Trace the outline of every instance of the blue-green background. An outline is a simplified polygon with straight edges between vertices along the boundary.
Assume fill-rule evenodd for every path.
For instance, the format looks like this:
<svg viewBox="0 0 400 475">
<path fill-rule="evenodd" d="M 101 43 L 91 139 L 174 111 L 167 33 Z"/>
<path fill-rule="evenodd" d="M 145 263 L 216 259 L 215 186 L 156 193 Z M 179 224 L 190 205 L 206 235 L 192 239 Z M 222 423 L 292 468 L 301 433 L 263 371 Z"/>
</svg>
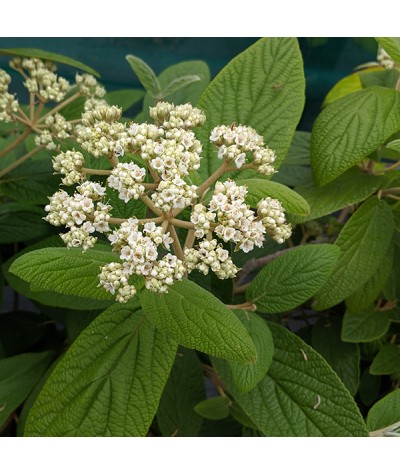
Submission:
<svg viewBox="0 0 400 475">
<path fill-rule="evenodd" d="M 0 48 L 27 47 L 34 47 L 65 55 L 85 63 L 98 71 L 101 75 L 101 81 L 109 91 L 125 88 L 142 87 L 124 57 L 128 54 L 132 54 L 144 59 L 158 74 L 167 67 L 178 62 L 189 60 L 203 60 L 208 64 L 213 77 L 235 56 L 255 42 L 259 38 L 172 38 L 0 38 Z M 307 98 L 306 107 L 298 129 L 310 130 L 313 122 L 320 109 L 323 100 L 327 92 L 339 79 L 352 72 L 353 68 L 360 64 L 376 60 L 376 42 L 371 38 L 298 38 L 304 60 L 307 89 Z M 68 79 L 73 80 L 75 70 L 70 67 L 60 66 L 59 71 Z M 8 69 L 8 57 L 0 56 L 0 68 Z M 15 87 L 13 91 L 20 93 L 21 89 Z"/>
</svg>

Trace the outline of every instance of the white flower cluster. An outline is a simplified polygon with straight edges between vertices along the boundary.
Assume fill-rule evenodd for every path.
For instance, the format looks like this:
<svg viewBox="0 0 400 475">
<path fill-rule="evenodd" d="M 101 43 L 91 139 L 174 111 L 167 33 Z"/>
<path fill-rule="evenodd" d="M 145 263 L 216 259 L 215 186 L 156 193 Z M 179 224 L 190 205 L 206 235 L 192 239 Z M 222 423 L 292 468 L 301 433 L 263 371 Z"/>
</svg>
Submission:
<svg viewBox="0 0 400 475">
<path fill-rule="evenodd" d="M 81 170 L 83 166 L 84 162 L 84 158 L 81 152 L 71 151 L 63 152 L 58 155 L 54 156 L 52 161 L 55 172 L 65 175 L 62 179 L 62 184 L 69 186 L 82 181 L 85 179 L 85 174 Z"/>
<path fill-rule="evenodd" d="M 10 63 L 11 67 L 19 71 L 26 71 L 29 75 L 24 84 L 30 93 L 37 93 L 42 100 L 47 101 L 53 101 L 58 102 L 62 101 L 71 89 L 70 83 L 65 79 L 56 75 L 55 72 L 57 69 L 53 63 L 48 61 L 43 62 L 41 59 L 35 58 L 14 58 Z"/>
<path fill-rule="evenodd" d="M 204 237 L 207 233 L 211 231 L 211 224 L 215 222 L 216 214 L 210 211 L 207 211 L 206 207 L 200 203 L 197 203 L 193 208 L 192 212 L 190 216 L 190 220 L 195 226 L 195 237 L 200 238 Z"/>
<path fill-rule="evenodd" d="M 151 118 L 165 129 L 191 129 L 203 125 L 206 118 L 204 113 L 199 109 L 194 107 L 190 104 L 186 104 L 174 106 L 173 104 L 163 102 L 159 102 L 156 106 L 150 109 L 150 114 Z"/>
<path fill-rule="evenodd" d="M 119 199 L 123 200 L 126 203 L 132 199 L 137 200 L 145 192 L 145 188 L 142 184 L 146 175 L 146 170 L 140 167 L 133 162 L 128 163 L 119 163 L 113 170 L 107 181 L 109 187 L 118 191 L 119 193 Z"/>
<path fill-rule="evenodd" d="M 101 202 L 94 203 L 105 196 L 105 188 L 95 182 L 86 181 L 77 187 L 77 192 L 72 197 L 65 190 L 59 190 L 51 197 L 49 197 L 50 202 L 45 208 L 47 215 L 44 219 L 54 226 L 65 226 L 71 230 L 61 236 L 67 247 L 82 247 L 84 251 L 94 246 L 98 238 L 89 235 L 95 232 L 106 232 L 110 231 L 108 223 L 110 216 L 111 207 Z"/>
<path fill-rule="evenodd" d="M 268 235 L 278 243 L 281 244 L 291 236 L 292 232 L 291 225 L 286 222 L 285 210 L 281 203 L 276 199 L 268 197 L 259 202 L 257 205 L 257 213 Z"/>
<path fill-rule="evenodd" d="M 85 73 L 83 74 L 76 74 L 75 79 L 76 84 L 82 94 L 90 98 L 99 98 L 104 97 L 106 92 L 103 86 L 99 85 L 95 77 L 89 74 Z"/>
<path fill-rule="evenodd" d="M 165 180 L 161 181 L 157 189 L 151 198 L 157 208 L 165 212 L 169 212 L 173 209 L 183 209 L 190 205 L 197 196 L 196 191 L 197 187 L 193 185 L 189 185 L 178 175 L 177 175 L 171 180 Z"/>
<path fill-rule="evenodd" d="M 17 112 L 19 107 L 18 102 L 13 95 L 8 92 L 9 85 L 11 81 L 11 77 L 4 70 L 0 69 L 0 122 L 7 122 L 12 121 L 12 114 Z"/>
<path fill-rule="evenodd" d="M 189 273 L 196 269 L 205 275 L 209 273 L 210 269 L 216 274 L 218 278 L 223 279 L 233 278 L 239 270 L 233 263 L 228 251 L 223 249 L 221 244 L 218 244 L 216 239 L 211 240 L 204 240 L 200 242 L 196 248 L 190 248 L 185 250 L 185 262 Z"/>
<path fill-rule="evenodd" d="M 237 126 L 233 125 L 229 126 L 221 125 L 214 128 L 211 133 L 210 137 L 210 141 L 218 147 L 218 158 L 223 159 L 228 162 L 234 162 L 237 168 L 241 168 L 246 163 L 247 157 L 247 153 L 251 153 L 253 157 L 253 163 L 259 173 L 267 176 L 272 175 L 275 171 L 272 165 L 276 159 L 275 154 L 271 149 L 265 147 L 263 137 L 258 134 L 255 130 L 250 127 L 241 125 Z"/>
<path fill-rule="evenodd" d="M 383 48 L 378 48 L 377 60 L 380 64 L 382 66 L 386 69 L 394 69 L 396 65 L 396 63 L 395 62 Z"/>
<path fill-rule="evenodd" d="M 119 229 L 115 230 L 109 235 L 109 239 L 113 246 L 113 250 L 119 252 L 123 264 L 116 263 L 102 267 L 100 277 L 100 285 L 113 294 L 117 291 L 117 301 L 125 302 L 136 294 L 136 289 L 132 285 L 127 290 L 128 280 L 132 275 L 144 276 L 146 288 L 154 292 L 167 292 L 170 285 L 176 280 L 182 280 L 185 273 L 185 268 L 182 262 L 175 256 L 169 253 L 159 260 L 158 246 L 162 245 L 165 249 L 169 250 L 172 238 L 153 222 L 145 223 L 141 232 L 139 228 L 139 223 L 137 219 L 131 218 L 122 224 Z"/>
<path fill-rule="evenodd" d="M 35 144 L 38 146 L 45 146 L 49 150 L 54 150 L 56 146 L 54 139 L 62 140 L 68 138 L 72 129 L 72 125 L 68 123 L 64 116 L 58 113 L 48 116 L 45 120 L 45 125 L 49 128 L 43 130 L 40 134 L 35 135 Z"/>
</svg>

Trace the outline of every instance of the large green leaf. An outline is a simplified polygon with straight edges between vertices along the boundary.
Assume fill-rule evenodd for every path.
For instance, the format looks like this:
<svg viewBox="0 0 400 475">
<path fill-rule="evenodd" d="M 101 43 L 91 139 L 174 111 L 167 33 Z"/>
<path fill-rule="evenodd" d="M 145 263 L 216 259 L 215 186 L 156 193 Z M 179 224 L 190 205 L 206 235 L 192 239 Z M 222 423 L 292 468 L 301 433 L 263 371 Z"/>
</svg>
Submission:
<svg viewBox="0 0 400 475">
<path fill-rule="evenodd" d="M 275 350 L 272 364 L 266 376 L 252 391 L 243 394 L 234 386 L 228 364 L 223 361 L 213 358 L 213 364 L 222 378 L 228 390 L 242 409 L 264 435 L 269 436 L 366 436 L 367 432 L 361 415 L 351 395 L 335 373 L 321 356 L 299 338 L 281 326 L 269 324 L 274 340 Z"/>
<path fill-rule="evenodd" d="M 205 398 L 205 392 L 202 367 L 195 351 L 180 347 L 166 385 L 162 394 L 157 414 L 157 420 L 159 428 L 163 436 L 194 437 L 198 435 L 202 422 L 202 418 L 197 415 L 193 407 Z"/>
<path fill-rule="evenodd" d="M 163 91 L 163 99 L 174 104 L 183 104 L 189 102 L 194 105 L 196 105 L 202 92 L 203 92 L 210 80 L 210 72 L 206 63 L 202 61 L 186 61 L 171 66 L 167 68 L 157 77 L 161 88 Z M 175 80 L 188 75 L 195 75 L 201 79 L 177 90 L 173 93 L 165 96 L 165 88 Z M 148 92 L 145 96 L 143 104 L 143 120 L 150 120 L 149 108 L 155 106 L 155 101 Z"/>
<path fill-rule="evenodd" d="M 140 296 L 140 301 L 147 316 L 156 326 L 174 338 L 184 346 L 202 351 L 208 354 L 230 360 L 251 363 L 256 362 L 256 349 L 247 331 L 233 312 L 228 309 L 219 299 L 193 282 L 186 280 L 174 283 L 166 294 L 157 294 L 144 289 Z"/>
<path fill-rule="evenodd" d="M 90 250 L 84 253 L 79 249 L 55 248 L 48 248 L 34 251 L 24 254 L 12 263 L 9 271 L 41 290 L 49 290 L 68 295 L 75 295 L 79 297 L 87 297 L 100 300 L 113 300 L 113 296 L 102 288 L 98 287 L 100 268 L 104 264 L 118 260 L 117 256 L 111 252 Z"/>
<path fill-rule="evenodd" d="M 156 97 L 160 92 L 160 85 L 156 76 L 154 72 L 149 65 L 147 65 L 144 61 L 137 57 L 132 55 L 127 55 L 126 59 L 134 72 L 143 86 L 146 90 L 152 97 Z"/>
<path fill-rule="evenodd" d="M 393 235 L 393 216 L 389 205 L 376 197 L 371 197 L 356 211 L 342 229 L 335 243 L 340 248 L 340 256 L 335 269 L 326 283 L 316 296 L 315 308 L 321 310 L 334 306 L 350 295 L 370 278 L 378 268 L 388 250 Z"/>
<path fill-rule="evenodd" d="M 360 354 L 358 346 L 354 344 L 343 342 L 340 337 L 341 323 L 337 316 L 327 319 L 320 319 L 312 329 L 312 347 L 321 354 L 335 371 L 349 391 L 352 396 L 356 394 L 358 389 L 360 376 L 359 366 L 360 362 Z"/>
<path fill-rule="evenodd" d="M 53 354 L 52 352 L 45 352 L 41 353 L 25 353 L 0 360 L 0 428 L 9 416 L 27 397 L 48 367 L 51 361 Z"/>
<path fill-rule="evenodd" d="M 387 177 L 364 174 L 360 169 L 355 167 L 349 170 L 331 182 L 323 186 L 318 187 L 311 183 L 304 186 L 297 187 L 296 190 L 309 205 L 311 211 L 309 215 L 304 217 L 295 217 L 294 221 L 298 223 L 319 218 L 325 216 L 350 205 L 356 204 L 366 199 L 385 184 Z"/>
<path fill-rule="evenodd" d="M 65 56 L 35 48 L 9 48 L 7 49 L 0 49 L 0 55 L 6 55 L 26 57 L 33 57 L 51 61 L 64 64 L 69 65 L 82 70 L 99 78 L 99 73 L 90 67 L 86 65 L 81 62 Z"/>
<path fill-rule="evenodd" d="M 367 427 L 369 431 L 373 431 L 387 427 L 400 421 L 400 389 L 396 389 L 374 404 L 368 413 L 367 418 Z"/>
<path fill-rule="evenodd" d="M 273 313 L 290 310 L 305 302 L 317 292 L 325 283 L 335 267 L 339 254 L 339 250 L 335 245 L 327 244 L 316 244 L 299 247 L 289 251 L 278 257 L 263 268 L 250 285 L 246 295 L 248 301 L 255 303 L 259 311 Z"/>
<path fill-rule="evenodd" d="M 274 348 L 272 335 L 264 320 L 255 313 L 240 310 L 236 310 L 235 313 L 248 331 L 255 345 L 257 353 L 257 362 L 251 365 L 238 362 L 230 362 L 229 365 L 231 369 L 233 380 L 237 387 L 243 392 L 249 391 L 261 381 L 267 372 L 272 362 Z"/>
<path fill-rule="evenodd" d="M 51 231 L 51 227 L 42 219 L 44 215 L 44 211 L 38 207 L 29 204 L 15 203 L 13 202 L 0 205 L 0 243 L 4 244 L 8 243 L 29 241 L 43 237 Z"/>
<path fill-rule="evenodd" d="M 287 212 L 302 216 L 307 216 L 310 212 L 310 206 L 304 198 L 294 191 L 286 186 L 279 183 L 263 179 L 248 179 L 244 180 L 237 180 L 237 184 L 247 186 L 246 202 L 252 207 L 256 207 L 258 202 L 266 197 L 271 197 L 280 200 L 284 206 L 284 207 Z"/>
<path fill-rule="evenodd" d="M 311 162 L 314 179 L 318 185 L 323 185 L 333 180 L 360 161 L 366 158 L 380 146 L 383 142 L 400 129 L 400 95 L 398 91 L 375 86 L 349 95 L 338 100 L 323 110 L 314 123 L 311 145 Z"/>
<path fill-rule="evenodd" d="M 400 38 L 396 37 L 376 37 L 375 39 L 377 40 L 379 44 L 390 56 L 395 62 L 400 63 Z"/>
<path fill-rule="evenodd" d="M 309 165 L 310 161 L 310 155 L 311 133 L 304 131 L 296 131 L 293 136 L 291 144 L 287 154 L 284 160 L 284 164 L 292 166 Z"/>
<path fill-rule="evenodd" d="M 202 142 L 204 157 L 200 171 L 202 178 L 206 178 L 220 165 L 215 148 L 209 141 L 210 132 L 216 125 L 236 123 L 251 126 L 264 136 L 266 144 L 277 152 L 277 168 L 283 160 L 289 148 L 295 130 L 301 116 L 304 104 L 304 94 L 305 84 L 302 58 L 296 38 L 263 38 L 233 59 L 213 80 L 201 96 L 198 107 L 205 111 L 207 121 L 197 134 Z"/>
<path fill-rule="evenodd" d="M 377 354 L 372 362 L 370 369 L 370 373 L 373 375 L 388 375 L 400 372 L 400 349 L 394 344 L 388 344 L 383 345 Z"/>
<path fill-rule="evenodd" d="M 165 384 L 175 357 L 177 344 L 152 326 L 133 303 L 114 305 L 98 316 L 81 334 L 73 343 L 49 377 L 30 411 L 25 428 L 25 435 L 30 436 L 145 436 L 153 419 Z"/>
<path fill-rule="evenodd" d="M 389 327 L 390 323 L 388 312 L 380 311 L 375 311 L 372 309 L 367 309 L 355 314 L 348 312 L 344 314 L 341 336 L 344 342 L 365 342 L 372 341 L 385 335 Z"/>
</svg>

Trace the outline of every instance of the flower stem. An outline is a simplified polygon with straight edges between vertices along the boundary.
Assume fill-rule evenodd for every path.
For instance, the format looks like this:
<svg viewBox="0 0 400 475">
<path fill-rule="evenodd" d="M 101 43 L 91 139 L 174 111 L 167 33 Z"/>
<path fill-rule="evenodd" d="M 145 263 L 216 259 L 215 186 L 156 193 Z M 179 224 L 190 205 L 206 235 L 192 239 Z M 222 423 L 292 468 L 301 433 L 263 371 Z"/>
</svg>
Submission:
<svg viewBox="0 0 400 475">
<path fill-rule="evenodd" d="M 112 171 L 110 170 L 104 170 L 94 169 L 82 167 L 81 170 L 83 173 L 93 175 L 111 175 Z"/>
<path fill-rule="evenodd" d="M 175 229 L 174 225 L 170 224 L 169 228 L 170 234 L 174 241 L 173 240 L 172 246 L 174 250 L 175 254 L 178 258 L 179 259 L 184 262 L 185 258 L 185 256 L 181 245 Z"/>
<path fill-rule="evenodd" d="M 195 234 L 194 229 L 190 229 L 187 234 L 186 239 L 184 245 L 184 249 L 192 248 L 195 240 Z"/>
<path fill-rule="evenodd" d="M 42 122 L 48 117 L 54 114 L 69 104 L 74 101 L 81 96 L 81 92 L 78 92 L 59 104 L 59 105 L 55 107 L 48 112 L 44 115 L 37 121 L 38 123 Z"/>
<path fill-rule="evenodd" d="M 181 228 L 190 229 L 194 229 L 194 225 L 193 223 L 177 219 L 175 219 L 175 218 L 171 220 L 171 224 L 172 224 Z"/>
<path fill-rule="evenodd" d="M 149 209 L 150 209 L 158 216 L 162 216 L 163 213 L 157 208 L 148 196 L 143 195 L 139 197 L 146 205 Z"/>
<path fill-rule="evenodd" d="M 202 185 L 197 188 L 196 192 L 199 197 L 223 174 L 226 172 L 229 167 L 228 163 L 224 162 Z"/>
<path fill-rule="evenodd" d="M 11 164 L 7 167 L 0 171 L 0 178 L 2 177 L 16 168 L 21 164 L 27 160 L 37 152 L 43 148 L 45 148 L 43 146 L 39 146 L 29 152 Z"/>
<path fill-rule="evenodd" d="M 16 140 L 6 147 L 0 152 L 0 158 L 1 158 L 6 155 L 12 150 L 16 147 L 22 142 L 30 135 L 31 131 L 28 129 L 26 129 Z"/>
</svg>

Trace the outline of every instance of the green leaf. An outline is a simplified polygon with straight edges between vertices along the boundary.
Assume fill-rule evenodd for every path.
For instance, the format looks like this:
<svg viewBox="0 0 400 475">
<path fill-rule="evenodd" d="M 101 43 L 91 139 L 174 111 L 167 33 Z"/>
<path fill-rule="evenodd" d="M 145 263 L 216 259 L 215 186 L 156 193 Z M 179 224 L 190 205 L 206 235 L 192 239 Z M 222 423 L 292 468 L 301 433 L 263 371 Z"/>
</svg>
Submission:
<svg viewBox="0 0 400 475">
<path fill-rule="evenodd" d="M 366 436 L 367 432 L 361 415 L 353 399 L 338 377 L 322 357 L 298 337 L 279 325 L 269 324 L 274 340 L 275 350 L 272 364 L 266 376 L 252 391 L 242 394 L 233 383 L 228 364 L 213 357 L 213 363 L 229 391 L 242 409 L 264 435 L 273 437 L 306 436 Z"/>
<path fill-rule="evenodd" d="M 30 411 L 26 424 L 25 436 L 145 436 L 156 412 L 161 394 L 168 377 L 177 349 L 176 343 L 154 328 L 144 317 L 140 311 L 136 311 L 137 305 L 129 303 L 114 305 L 98 316 L 81 334 L 73 343 L 49 377 Z"/>
<path fill-rule="evenodd" d="M 217 75 L 204 92 L 197 106 L 205 112 L 207 119 L 203 127 L 198 130 L 197 135 L 203 145 L 204 158 L 199 172 L 204 180 L 220 165 L 217 155 L 217 148 L 209 142 L 210 131 L 216 126 L 222 124 L 240 123 L 254 128 L 263 136 L 267 145 L 276 151 L 277 157 L 276 167 L 282 162 L 289 149 L 295 129 L 300 119 L 304 105 L 304 94 L 305 84 L 302 59 L 297 40 L 293 38 L 263 38 L 237 56 Z"/>
<path fill-rule="evenodd" d="M 157 294 L 144 289 L 140 296 L 140 301 L 147 316 L 157 327 L 177 340 L 181 345 L 229 360 L 250 363 L 256 362 L 256 352 L 254 344 L 246 330 L 232 311 L 231 311 L 214 296 L 191 281 L 183 280 L 174 283 L 166 294 Z"/>
<path fill-rule="evenodd" d="M 44 320 L 42 316 L 35 313 L 23 311 L 17 311 L 13 312 L 0 314 L 0 358 L 8 356 L 12 356 L 16 354 L 28 351 L 41 339 L 44 334 L 45 330 Z"/>
<path fill-rule="evenodd" d="M 71 66 L 84 71 L 97 77 L 101 77 L 99 73 L 90 67 L 86 65 L 81 62 L 65 56 L 35 48 L 14 48 L 12 49 L 0 49 L 0 55 L 6 55 L 26 57 L 33 57 L 64 64 Z"/>
<path fill-rule="evenodd" d="M 167 97 L 175 93 L 181 89 L 201 80 L 200 76 L 194 75 L 186 75 L 188 76 L 183 76 L 172 80 L 160 93 L 161 98 Z"/>
<path fill-rule="evenodd" d="M 311 133 L 304 131 L 295 131 L 291 144 L 285 159 L 284 160 L 284 164 L 294 166 L 305 165 L 309 165 L 310 161 L 310 155 Z"/>
<path fill-rule="evenodd" d="M 51 228 L 43 219 L 45 213 L 42 209 L 29 204 L 15 203 L 7 203 L 0 206 L 0 243 L 3 244 L 17 242 L 25 242 L 40 238 L 48 234 Z"/>
<path fill-rule="evenodd" d="M 107 193 L 108 202 L 112 207 L 113 215 L 122 218 L 127 219 L 134 216 L 138 219 L 144 218 L 146 215 L 147 208 L 145 204 L 140 200 L 136 200 L 132 199 L 126 203 L 122 200 L 118 198 L 119 192 L 116 190 L 107 187 Z"/>
<path fill-rule="evenodd" d="M 53 174 L 52 162 L 50 156 L 43 159 L 28 161 L 22 164 L 2 178 L 0 180 L 0 193 L 17 201 L 33 204 L 48 204 L 48 196 L 51 196 L 59 187 L 60 177 Z"/>
<path fill-rule="evenodd" d="M 330 90 L 326 96 L 322 105 L 322 109 L 328 106 L 334 102 L 352 93 L 362 90 L 362 84 L 359 72 L 355 72 L 343 78 L 336 83 Z"/>
<path fill-rule="evenodd" d="M 201 416 L 207 419 L 215 420 L 219 420 L 228 417 L 229 413 L 229 408 L 230 400 L 226 397 L 220 396 L 216 396 L 205 400 L 197 404 L 194 408 L 195 412 Z"/>
<path fill-rule="evenodd" d="M 152 97 L 156 97 L 160 92 L 160 85 L 156 76 L 153 70 L 144 61 L 137 57 L 132 55 L 127 55 L 126 59 L 134 72 L 145 89 Z"/>
<path fill-rule="evenodd" d="M 355 93 L 338 100 L 324 109 L 315 121 L 312 133 L 311 148 L 311 162 L 314 180 L 319 185 L 323 185 L 332 181 L 357 163 L 366 158 L 392 135 L 400 129 L 400 95 L 398 91 L 375 86 Z"/>
<path fill-rule="evenodd" d="M 387 427 L 400 421 L 400 389 L 396 389 L 388 394 L 376 403 L 369 411 L 367 417 L 367 428 L 369 431 L 373 431 Z"/>
<path fill-rule="evenodd" d="M 400 63 L 400 38 L 394 37 L 376 37 L 375 39 L 377 40 L 379 44 L 389 55 L 396 63 Z"/>
<path fill-rule="evenodd" d="M 387 148 L 394 150 L 400 153 L 400 139 L 397 139 L 392 141 L 387 144 L 386 145 Z"/>
<path fill-rule="evenodd" d="M 234 312 L 250 334 L 255 345 L 257 353 L 257 362 L 251 365 L 238 362 L 230 362 L 229 364 L 234 382 L 241 392 L 245 392 L 249 391 L 261 381 L 267 372 L 271 364 L 274 350 L 272 335 L 265 321 L 256 314 L 252 312 L 237 310 Z"/>
<path fill-rule="evenodd" d="M 84 97 L 79 97 L 71 103 L 62 108 L 59 112 L 66 120 L 70 121 L 80 119 L 82 114 L 85 112 L 84 107 L 87 97 L 83 96 Z M 67 99 L 72 96 L 72 95 L 76 90 L 70 93 L 66 98 Z"/>
<path fill-rule="evenodd" d="M 399 72 L 394 69 L 386 69 L 381 71 L 365 72 L 360 72 L 360 76 L 363 86 L 363 87 L 380 86 L 395 89 L 395 87 L 399 78 Z"/>
<path fill-rule="evenodd" d="M 187 61 L 178 63 L 167 68 L 158 76 L 158 79 L 161 89 L 165 89 L 169 84 L 181 76 L 194 75 L 198 76 L 200 80 L 184 87 L 167 96 L 163 92 L 163 99 L 175 104 L 183 104 L 189 102 L 196 106 L 202 92 L 203 92 L 210 80 L 210 72 L 207 64 L 202 61 Z M 154 99 L 148 94 L 146 94 L 143 103 L 143 121 L 150 119 L 149 108 L 155 105 Z"/>
<path fill-rule="evenodd" d="M 144 96 L 144 91 L 137 89 L 122 89 L 124 90 L 119 90 L 106 93 L 104 98 L 109 105 L 115 105 L 122 108 L 123 112 L 124 112 L 131 108 L 135 104 L 141 100 Z"/>
<path fill-rule="evenodd" d="M 393 256 L 393 246 L 390 246 L 388 251 L 374 274 L 358 289 L 346 299 L 346 306 L 349 312 L 356 313 L 369 307 L 379 296 L 389 278 L 390 274 L 392 270 L 394 261 Z"/>
<path fill-rule="evenodd" d="M 369 368 L 366 368 L 361 376 L 358 394 L 362 403 L 368 407 L 372 405 L 379 395 L 380 391 L 381 383 L 381 377 L 372 375 L 369 372 Z"/>
<path fill-rule="evenodd" d="M 357 345 L 341 341 L 340 330 L 341 332 L 341 321 L 336 317 L 326 319 L 322 318 L 312 328 L 312 345 L 315 350 L 319 352 L 325 359 L 340 378 L 349 391 L 352 396 L 356 395 L 358 389 L 360 376 L 359 366 L 360 362 L 360 353 Z"/>
<path fill-rule="evenodd" d="M 194 410 L 194 406 L 205 398 L 205 393 L 202 368 L 195 352 L 192 350 L 180 347 L 166 385 L 162 394 L 157 414 L 157 420 L 160 431 L 163 436 L 193 437 L 197 436 L 202 424 L 202 418 L 198 416 Z"/>
<path fill-rule="evenodd" d="M 393 235 L 393 214 L 388 204 L 376 197 L 371 197 L 355 212 L 342 229 L 335 243 L 340 248 L 340 255 L 335 269 L 326 283 L 316 296 L 315 309 L 322 310 L 334 306 L 349 296 L 369 279 L 376 271 L 388 250 Z"/>
<path fill-rule="evenodd" d="M 0 428 L 7 419 L 27 397 L 41 377 L 50 363 L 53 353 L 48 351 L 40 353 L 25 353 L 0 360 Z"/>
<path fill-rule="evenodd" d="M 359 342 L 365 342 L 372 341 L 385 335 L 389 327 L 390 323 L 388 312 L 380 311 L 375 311 L 372 309 L 368 309 L 356 314 L 346 312 L 344 316 L 341 336 L 343 341 L 356 343 Z"/>
<path fill-rule="evenodd" d="M 310 213 L 310 209 L 309 205 L 305 199 L 297 193 L 286 186 L 275 182 L 263 179 L 249 179 L 245 180 L 237 180 L 237 185 L 243 185 L 247 186 L 246 202 L 252 207 L 256 207 L 258 202 L 266 197 L 271 197 L 279 200 L 283 205 L 287 212 L 302 216 L 306 216 Z"/>
<path fill-rule="evenodd" d="M 102 288 L 98 287 L 100 268 L 104 264 L 118 260 L 117 256 L 111 252 L 90 250 L 84 253 L 79 249 L 55 248 L 49 248 L 33 251 L 23 255 L 13 262 L 10 268 L 10 272 L 27 281 L 41 290 L 49 290 L 68 295 L 75 295 L 79 297 L 87 297 L 100 300 L 113 300 L 113 296 Z"/>
<path fill-rule="evenodd" d="M 372 362 L 370 369 L 370 373 L 373 375 L 389 375 L 396 372 L 400 371 L 400 350 L 396 345 L 392 344 L 384 344 L 381 348 L 376 356 Z"/>
<path fill-rule="evenodd" d="M 310 213 L 305 217 L 294 217 L 293 221 L 297 223 L 316 219 L 365 200 L 383 186 L 387 182 L 387 177 L 364 174 L 358 167 L 354 167 L 326 185 L 318 187 L 311 183 L 302 186 L 296 187 L 296 192 L 300 194 L 309 205 Z"/>
<path fill-rule="evenodd" d="M 262 312 L 275 313 L 290 310 L 305 302 L 317 292 L 318 292 L 327 280 L 335 267 L 339 254 L 339 250 L 335 245 L 327 244 L 316 244 L 298 247 L 286 252 L 275 259 L 262 269 L 250 285 L 246 295 L 247 300 L 256 304 L 258 311 Z"/>
</svg>

